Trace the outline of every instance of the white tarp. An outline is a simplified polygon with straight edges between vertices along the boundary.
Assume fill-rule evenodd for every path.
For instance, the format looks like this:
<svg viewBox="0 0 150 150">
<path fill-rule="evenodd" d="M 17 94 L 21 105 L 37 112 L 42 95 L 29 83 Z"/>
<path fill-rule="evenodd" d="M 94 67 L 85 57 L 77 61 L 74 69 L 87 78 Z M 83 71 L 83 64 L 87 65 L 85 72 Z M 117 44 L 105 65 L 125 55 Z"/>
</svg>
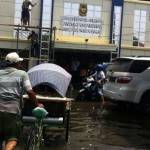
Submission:
<svg viewBox="0 0 150 150">
<path fill-rule="evenodd" d="M 65 97 L 66 93 L 72 77 L 66 70 L 59 66 L 55 64 L 49 63 L 45 63 L 32 67 L 33 68 L 29 69 L 28 74 L 31 81 L 31 83 L 33 87 L 35 86 L 43 83 L 48 84 L 58 92 L 61 96 Z"/>
</svg>

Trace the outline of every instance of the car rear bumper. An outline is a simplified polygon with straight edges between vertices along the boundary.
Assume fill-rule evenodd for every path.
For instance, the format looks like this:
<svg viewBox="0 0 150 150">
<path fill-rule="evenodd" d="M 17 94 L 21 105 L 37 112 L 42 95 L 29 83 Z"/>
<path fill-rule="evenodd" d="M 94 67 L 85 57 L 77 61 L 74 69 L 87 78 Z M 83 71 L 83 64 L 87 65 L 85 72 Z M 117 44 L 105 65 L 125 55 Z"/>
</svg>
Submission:
<svg viewBox="0 0 150 150">
<path fill-rule="evenodd" d="M 124 87 L 112 87 L 109 85 L 105 85 L 103 90 L 104 94 L 104 96 L 108 98 L 109 99 L 110 99 L 115 102 L 119 102 L 120 101 L 125 102 L 129 102 L 134 103 L 135 93 L 137 93 L 128 87 L 122 86 Z"/>
</svg>

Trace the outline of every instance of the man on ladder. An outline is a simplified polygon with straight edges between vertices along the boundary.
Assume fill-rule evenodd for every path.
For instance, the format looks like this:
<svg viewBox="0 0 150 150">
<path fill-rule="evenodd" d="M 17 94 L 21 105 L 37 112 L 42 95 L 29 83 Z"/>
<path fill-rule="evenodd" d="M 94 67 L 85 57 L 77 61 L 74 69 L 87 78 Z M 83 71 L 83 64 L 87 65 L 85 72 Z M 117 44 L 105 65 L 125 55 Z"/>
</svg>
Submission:
<svg viewBox="0 0 150 150">
<path fill-rule="evenodd" d="M 39 47 L 38 38 L 38 34 L 34 31 L 32 30 L 27 38 L 29 40 L 31 40 L 31 51 L 30 56 L 33 57 L 39 57 Z"/>
<path fill-rule="evenodd" d="M 30 12 L 29 6 L 33 7 L 37 4 L 35 3 L 36 4 L 32 4 L 30 0 L 24 0 L 22 6 L 21 19 L 21 20 L 22 25 L 28 25 L 29 27 L 30 23 L 30 13 L 29 10 Z"/>
</svg>

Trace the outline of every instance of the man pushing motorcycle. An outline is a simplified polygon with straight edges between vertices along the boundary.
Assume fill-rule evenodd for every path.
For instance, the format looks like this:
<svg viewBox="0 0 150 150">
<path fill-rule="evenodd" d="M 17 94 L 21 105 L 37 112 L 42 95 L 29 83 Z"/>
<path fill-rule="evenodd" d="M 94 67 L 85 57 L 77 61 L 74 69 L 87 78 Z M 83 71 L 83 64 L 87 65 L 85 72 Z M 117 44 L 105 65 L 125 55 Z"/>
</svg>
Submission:
<svg viewBox="0 0 150 150">
<path fill-rule="evenodd" d="M 98 88 L 96 88 L 98 95 L 99 93 L 100 99 L 101 101 L 102 99 L 102 105 L 105 105 L 105 100 L 103 94 L 103 85 L 105 82 L 105 78 L 106 80 L 105 74 L 103 70 L 103 65 L 101 64 L 97 64 L 94 70 L 95 70 L 94 79 L 96 81 L 97 85 L 96 87 Z"/>
</svg>

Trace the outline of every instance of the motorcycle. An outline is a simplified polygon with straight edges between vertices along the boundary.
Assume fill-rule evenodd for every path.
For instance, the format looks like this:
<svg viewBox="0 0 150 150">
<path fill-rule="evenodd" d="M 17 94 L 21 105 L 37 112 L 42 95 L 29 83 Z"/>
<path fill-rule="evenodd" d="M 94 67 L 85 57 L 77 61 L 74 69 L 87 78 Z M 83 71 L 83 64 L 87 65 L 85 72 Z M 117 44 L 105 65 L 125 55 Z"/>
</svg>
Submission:
<svg viewBox="0 0 150 150">
<path fill-rule="evenodd" d="M 98 85 L 94 78 L 94 75 L 93 75 L 86 77 L 84 82 L 82 82 L 82 87 L 78 92 L 76 98 L 77 101 L 98 101 L 99 99 L 99 95 L 97 90 L 98 86 Z"/>
</svg>

